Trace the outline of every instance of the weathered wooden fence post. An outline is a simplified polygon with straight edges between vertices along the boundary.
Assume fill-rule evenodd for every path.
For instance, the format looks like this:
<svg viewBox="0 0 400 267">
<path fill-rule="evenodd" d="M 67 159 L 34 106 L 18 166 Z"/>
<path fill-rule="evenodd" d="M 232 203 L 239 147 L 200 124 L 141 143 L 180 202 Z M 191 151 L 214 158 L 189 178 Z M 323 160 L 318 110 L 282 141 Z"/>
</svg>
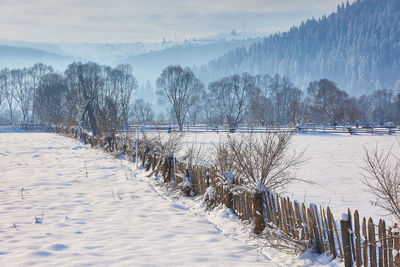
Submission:
<svg viewBox="0 0 400 267">
<path fill-rule="evenodd" d="M 394 261 L 395 261 L 395 267 L 400 266 L 400 256 L 398 252 L 399 251 L 400 248 L 399 243 L 399 229 L 397 224 L 395 223 L 392 231 L 393 233 L 393 243 L 394 251 L 395 251 L 398 253 L 396 253 Z"/>
<path fill-rule="evenodd" d="M 333 231 L 333 223 L 336 223 L 333 221 L 332 223 L 332 218 L 329 206 L 327 209 L 327 218 L 328 230 L 327 235 L 328 233 L 328 239 L 330 247 L 330 251 L 333 256 L 333 258 L 336 258 L 337 256 L 335 244 Z"/>
<path fill-rule="evenodd" d="M 173 174 L 173 157 L 174 156 L 170 155 L 166 158 L 166 168 L 167 168 L 166 172 L 166 176 L 164 180 L 164 182 L 170 182 L 171 180 L 171 178 Z"/>
<path fill-rule="evenodd" d="M 226 179 L 226 184 L 225 182 L 223 186 L 224 192 L 224 203 L 227 208 L 233 211 L 234 211 L 234 197 L 232 192 L 232 188 L 235 183 L 234 181 L 234 177 L 225 177 Z M 223 175 L 227 175 L 229 174 L 225 174 Z M 234 174 L 230 174 L 228 175 L 232 175 Z"/>
<path fill-rule="evenodd" d="M 358 211 L 356 210 L 354 213 L 354 219 L 355 245 L 356 255 L 355 259 L 357 267 L 361 267 L 362 263 L 361 244 L 360 226 L 359 215 Z"/>
<path fill-rule="evenodd" d="M 375 238 L 375 230 L 372 218 L 369 218 L 368 223 L 368 234 L 370 258 L 371 267 L 376 267 L 377 265 L 377 260 Z"/>
<path fill-rule="evenodd" d="M 142 162 L 142 166 L 145 167 L 145 165 L 148 153 L 150 152 L 150 146 L 148 142 L 146 140 L 146 147 L 143 155 Z"/>
<path fill-rule="evenodd" d="M 145 165 L 145 170 L 148 171 L 150 170 L 151 164 L 153 159 L 152 154 L 150 151 L 147 155 L 147 157 Z"/>
<path fill-rule="evenodd" d="M 256 191 L 254 195 L 254 216 L 255 220 L 254 231 L 256 234 L 260 234 L 265 228 L 265 224 L 263 212 L 264 198 L 264 192 Z"/>
<path fill-rule="evenodd" d="M 352 265 L 352 255 L 350 239 L 350 235 L 349 231 L 351 231 L 350 222 L 349 217 L 348 219 L 348 214 L 344 214 L 343 213 L 341 221 L 340 219 L 341 232 L 343 248 L 344 259 L 345 267 L 351 267 Z"/>
</svg>

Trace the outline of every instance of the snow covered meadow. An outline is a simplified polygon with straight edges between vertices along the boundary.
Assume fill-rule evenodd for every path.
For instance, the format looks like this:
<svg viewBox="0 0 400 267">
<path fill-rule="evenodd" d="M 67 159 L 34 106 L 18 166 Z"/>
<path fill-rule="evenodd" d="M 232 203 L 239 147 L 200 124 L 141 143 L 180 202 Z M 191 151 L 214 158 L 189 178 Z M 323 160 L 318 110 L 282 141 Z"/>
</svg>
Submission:
<svg viewBox="0 0 400 267">
<path fill-rule="evenodd" d="M 339 218 L 341 213 L 346 212 L 349 207 L 353 212 L 356 208 L 362 216 L 371 217 L 375 219 L 383 218 L 390 222 L 392 218 L 379 208 L 370 204 L 370 202 L 375 200 L 373 196 L 362 182 L 365 150 L 372 150 L 376 148 L 386 151 L 392 147 L 393 154 L 400 155 L 400 146 L 397 135 L 360 135 L 338 134 L 296 134 L 293 138 L 292 147 L 297 151 L 305 150 L 305 158 L 308 160 L 296 170 L 297 177 L 312 181 L 314 184 L 302 183 L 297 183 L 290 186 L 285 190 L 285 194 L 293 199 L 309 203 L 313 203 L 324 206 L 330 206 L 334 214 Z M 218 143 L 226 134 L 202 134 L 197 134 L 185 135 L 185 143 L 190 145 L 194 143 L 203 147 L 207 150 L 212 148 L 214 143 Z"/>
<path fill-rule="evenodd" d="M 281 254 L 271 249 L 257 250 L 250 229 L 237 220 L 236 216 L 221 208 L 208 213 L 200 201 L 182 197 L 177 198 L 165 192 L 154 178 L 148 178 L 143 170 L 136 170 L 135 165 L 124 160 L 117 159 L 99 150 L 93 149 L 67 137 L 45 133 L 0 133 L 0 202 L 0 240 L 2 245 L 0 249 L 0 266 L 56 265 L 69 266 L 98 265 L 131 266 L 135 265 L 144 266 L 184 265 L 189 266 L 251 266 L 256 265 L 279 266 L 301 266 L 334 265 L 338 262 L 329 263 L 329 258 L 308 253 L 299 257 Z M 298 177 L 313 179 L 314 185 L 300 183 L 287 187 L 287 195 L 294 199 L 330 206 L 337 217 L 348 208 L 359 210 L 362 216 L 382 217 L 382 211 L 370 205 L 371 195 L 361 183 L 364 148 L 374 148 L 378 142 L 380 148 L 388 148 L 397 141 L 395 136 L 306 135 L 294 136 L 294 146 L 299 149 L 306 148 L 307 163 L 297 170 Z M 196 143 L 211 148 L 213 142 L 218 142 L 221 135 L 215 134 L 185 135 L 184 144 Z M 400 147 L 395 143 L 393 150 L 400 153 Z"/>
</svg>

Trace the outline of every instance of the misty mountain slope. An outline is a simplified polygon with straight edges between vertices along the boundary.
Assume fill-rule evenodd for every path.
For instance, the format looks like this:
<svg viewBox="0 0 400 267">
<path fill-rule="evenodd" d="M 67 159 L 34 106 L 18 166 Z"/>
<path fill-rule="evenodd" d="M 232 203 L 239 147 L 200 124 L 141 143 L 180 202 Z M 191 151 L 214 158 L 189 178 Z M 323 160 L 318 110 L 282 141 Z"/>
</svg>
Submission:
<svg viewBox="0 0 400 267">
<path fill-rule="evenodd" d="M 287 75 L 297 86 L 306 87 L 310 81 L 322 78 L 326 78 L 336 81 L 340 88 L 355 96 L 370 92 L 375 89 L 392 88 L 396 82 L 400 80 L 400 0 L 358 0 L 352 4 L 338 6 L 337 11 L 328 16 L 324 16 L 318 20 L 312 19 L 302 23 L 297 27 L 293 27 L 287 32 L 272 35 L 262 41 L 252 45 L 247 49 L 241 47 L 231 51 L 223 56 L 200 67 L 197 72 L 202 80 L 211 81 L 235 73 L 245 72 Z"/>
<path fill-rule="evenodd" d="M 170 65 L 192 66 L 197 65 L 205 64 L 211 60 L 215 59 L 221 56 L 225 53 L 235 48 L 244 46 L 247 47 L 256 42 L 261 40 L 261 38 L 249 38 L 242 40 L 211 40 L 205 43 L 194 43 L 188 42 L 158 51 L 153 51 L 136 56 L 127 58 L 123 63 L 128 63 L 133 65 L 134 72 L 140 83 L 144 83 L 146 80 L 155 81 L 159 75 L 160 75 L 164 68 Z"/>
<path fill-rule="evenodd" d="M 70 64 L 74 59 L 71 57 L 59 55 L 54 53 L 46 52 L 41 50 L 30 48 L 18 47 L 14 46 L 0 45 L 0 68 L 8 67 L 9 68 L 19 68 L 28 67 L 40 62 L 45 64 L 50 65 L 59 70 L 64 70 L 68 64 Z"/>
</svg>

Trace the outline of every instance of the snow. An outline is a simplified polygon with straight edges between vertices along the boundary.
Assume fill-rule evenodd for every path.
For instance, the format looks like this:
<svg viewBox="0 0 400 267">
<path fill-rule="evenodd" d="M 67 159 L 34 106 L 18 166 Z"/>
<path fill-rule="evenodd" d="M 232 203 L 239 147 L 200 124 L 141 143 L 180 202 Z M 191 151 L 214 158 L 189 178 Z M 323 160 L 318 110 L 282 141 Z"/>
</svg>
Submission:
<svg viewBox="0 0 400 267">
<path fill-rule="evenodd" d="M 305 178 L 314 181 L 315 185 L 310 185 L 303 183 L 297 183 L 290 186 L 286 189 L 289 196 L 300 201 L 312 202 L 324 206 L 329 206 L 338 220 L 341 213 L 347 213 L 348 208 L 353 212 L 357 209 L 361 217 L 372 218 L 377 221 L 382 218 L 387 220 L 387 225 L 393 223 L 393 218 L 387 215 L 387 212 L 372 204 L 376 199 L 367 186 L 362 183 L 364 171 L 361 169 L 364 165 L 365 149 L 370 150 L 375 149 L 378 145 L 378 149 L 386 151 L 393 145 L 393 152 L 400 156 L 400 146 L 397 142 L 397 136 L 381 135 L 372 136 L 370 135 L 326 135 L 298 135 L 294 136 L 294 144 L 298 149 L 303 148 L 307 149 L 305 155 L 309 160 L 296 171 L 298 178 Z"/>
<path fill-rule="evenodd" d="M 209 212 L 199 198 L 195 199 L 174 196 L 159 185 L 157 180 L 148 178 L 143 170 L 137 170 L 132 164 L 81 144 L 72 139 L 53 134 L 37 133 L 0 133 L 0 203 L 0 266 L 82 266 L 86 265 L 105 266 L 163 266 L 168 265 L 201 266 L 305 266 L 334 265 L 327 256 L 313 254 L 309 251 L 299 257 L 282 254 L 272 249 L 257 250 L 253 247 L 258 241 L 251 236 L 248 226 L 238 221 L 237 217 L 222 207 Z"/>
<path fill-rule="evenodd" d="M 336 219 L 340 221 L 340 215 L 350 209 L 352 213 L 357 209 L 361 217 L 372 217 L 374 221 L 379 221 L 379 219 L 386 219 L 387 225 L 395 222 L 394 218 L 388 215 L 387 212 L 372 204 L 376 199 L 366 186 L 362 183 L 365 149 L 370 150 L 377 148 L 386 151 L 393 145 L 392 152 L 400 157 L 400 146 L 397 135 L 367 135 L 331 134 L 295 134 L 292 143 L 294 150 L 299 151 L 305 149 L 305 157 L 307 161 L 295 170 L 296 176 L 302 179 L 310 180 L 314 184 L 309 184 L 302 182 L 295 183 L 290 185 L 282 191 L 286 195 L 292 199 L 310 204 L 311 203 L 325 207 L 329 206 Z M 195 143 L 209 150 L 213 149 L 213 143 L 217 143 L 227 135 L 223 133 L 202 133 L 200 134 L 186 134 L 183 141 L 188 145 Z"/>
</svg>

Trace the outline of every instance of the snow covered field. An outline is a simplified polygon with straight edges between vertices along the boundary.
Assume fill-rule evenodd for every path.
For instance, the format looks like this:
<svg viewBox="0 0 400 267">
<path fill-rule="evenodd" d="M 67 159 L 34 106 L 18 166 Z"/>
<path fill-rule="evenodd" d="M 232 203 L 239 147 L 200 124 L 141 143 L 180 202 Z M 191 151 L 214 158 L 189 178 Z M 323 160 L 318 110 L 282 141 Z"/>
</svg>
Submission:
<svg viewBox="0 0 400 267">
<path fill-rule="evenodd" d="M 375 149 L 378 144 L 378 149 L 388 150 L 393 145 L 392 151 L 396 154 L 400 156 L 400 146 L 397 142 L 398 136 L 392 135 L 359 135 L 337 134 L 295 134 L 293 140 L 293 147 L 298 151 L 305 149 L 305 157 L 309 160 L 296 170 L 298 178 L 309 179 L 315 184 L 297 183 L 286 188 L 286 195 L 293 199 L 330 207 L 337 218 L 349 208 L 353 211 L 357 208 L 361 216 L 370 217 L 377 219 L 383 218 L 391 222 L 390 216 L 384 216 L 387 214 L 379 208 L 370 204 L 370 202 L 375 200 L 373 196 L 362 182 L 363 176 L 364 157 L 365 153 L 364 148 L 368 150 Z M 226 136 L 224 134 L 208 133 L 210 134 L 197 134 L 185 135 L 184 139 L 186 144 L 194 144 L 202 145 L 206 149 L 212 149 L 213 145 Z"/>
<path fill-rule="evenodd" d="M 318 257 L 309 253 L 297 258 L 280 254 L 270 249 L 258 252 L 254 249 L 254 242 L 247 228 L 237 221 L 236 217 L 222 209 L 210 213 L 197 201 L 185 198 L 174 198 L 158 186 L 156 180 L 147 178 L 142 170 L 136 170 L 134 165 L 78 143 L 72 139 L 52 134 L 38 133 L 0 133 L 0 244 L 0 266 L 39 265 L 81 266 L 85 265 L 148 266 L 182 265 L 189 266 L 252 266 L 256 265 L 279 266 L 311 266 L 327 264 L 329 260 L 323 256 Z M 295 135 L 294 146 L 307 149 L 306 155 L 310 160 L 298 170 L 298 176 L 313 179 L 317 185 L 299 184 L 287 188 L 288 195 L 299 200 L 330 206 L 337 217 L 348 208 L 359 210 L 362 216 L 381 217 L 382 211 L 370 205 L 371 196 L 360 182 L 364 151 L 362 147 L 373 148 L 378 141 L 380 148 L 388 148 L 397 140 L 392 136 Z M 217 142 L 220 137 L 216 134 L 185 136 L 185 143 L 193 143 L 211 146 L 211 141 Z M 397 143 L 393 150 L 400 152 Z"/>
<path fill-rule="evenodd" d="M 72 139 L 52 134 L 38 133 L 0 133 L 0 245 L 0 266 L 28 266 L 32 265 L 45 266 L 84 266 L 88 265 L 103 266 L 166 266 L 170 265 L 193 266 L 299 266 L 327 264 L 327 258 L 323 256 L 317 257 L 309 253 L 297 258 L 283 255 L 271 250 L 260 253 L 255 249 L 249 250 L 254 243 L 249 235 L 248 228 L 242 228 L 235 216 L 221 209 L 211 213 L 204 212 L 204 207 L 194 200 L 172 198 L 157 186 L 155 180 L 147 178 L 141 170 L 137 171 L 125 161 L 116 159 L 102 152 L 80 144 Z"/>
</svg>

